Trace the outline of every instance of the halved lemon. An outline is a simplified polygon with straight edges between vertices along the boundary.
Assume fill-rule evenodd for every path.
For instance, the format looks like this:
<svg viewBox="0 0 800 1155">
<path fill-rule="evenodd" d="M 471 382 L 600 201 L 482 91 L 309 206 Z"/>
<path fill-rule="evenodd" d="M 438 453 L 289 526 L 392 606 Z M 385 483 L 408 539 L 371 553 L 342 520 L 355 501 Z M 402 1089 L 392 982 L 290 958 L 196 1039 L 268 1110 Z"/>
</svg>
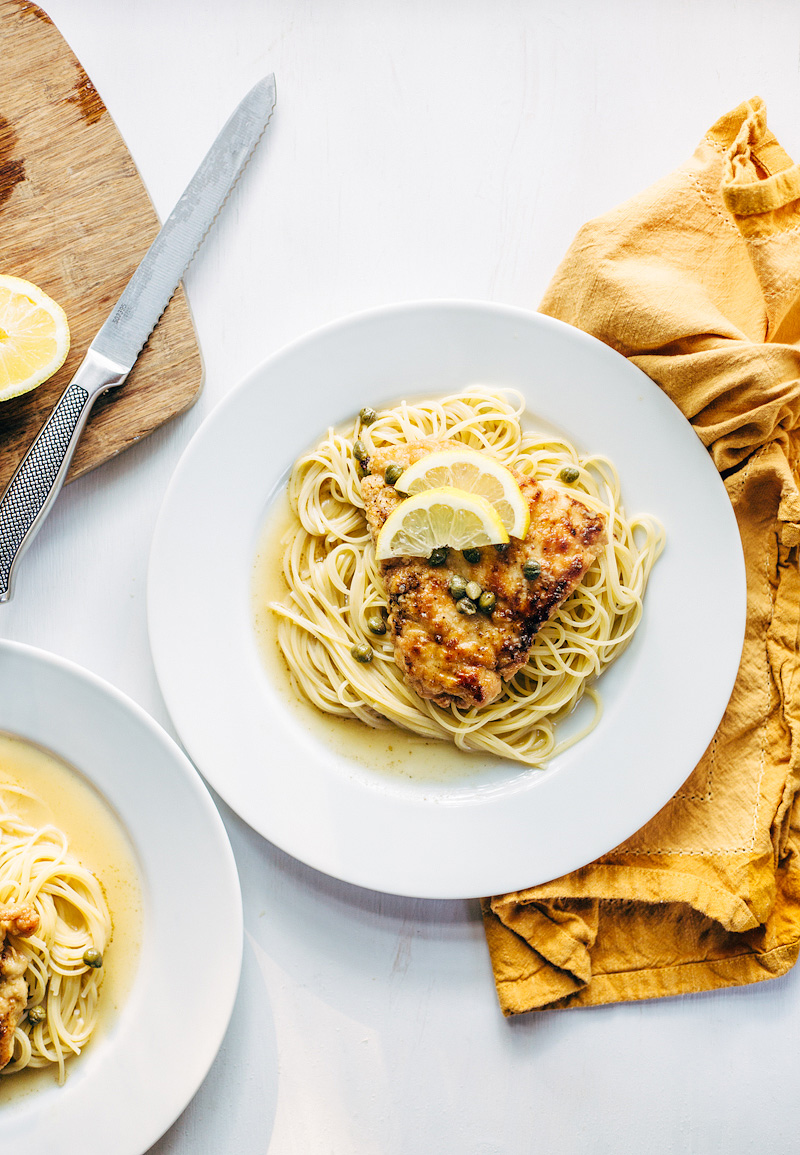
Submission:
<svg viewBox="0 0 800 1155">
<path fill-rule="evenodd" d="M 509 536 L 497 512 L 485 498 L 450 487 L 432 488 L 405 499 L 390 515 L 379 532 L 376 544 L 376 555 L 379 561 L 400 556 L 427 557 L 438 547 L 448 546 L 458 550 L 508 542 Z"/>
<path fill-rule="evenodd" d="M 435 451 L 404 470 L 395 487 L 401 492 L 413 495 L 428 489 L 452 487 L 484 498 L 494 507 L 508 534 L 523 540 L 528 532 L 530 517 L 529 507 L 514 477 L 507 468 L 479 451 L 466 448 Z"/>
<path fill-rule="evenodd" d="M 70 337 L 67 318 L 62 307 L 35 285 L 18 277 L 0 274 L 0 402 L 32 390 L 53 375 L 65 361 L 69 349 Z"/>
</svg>

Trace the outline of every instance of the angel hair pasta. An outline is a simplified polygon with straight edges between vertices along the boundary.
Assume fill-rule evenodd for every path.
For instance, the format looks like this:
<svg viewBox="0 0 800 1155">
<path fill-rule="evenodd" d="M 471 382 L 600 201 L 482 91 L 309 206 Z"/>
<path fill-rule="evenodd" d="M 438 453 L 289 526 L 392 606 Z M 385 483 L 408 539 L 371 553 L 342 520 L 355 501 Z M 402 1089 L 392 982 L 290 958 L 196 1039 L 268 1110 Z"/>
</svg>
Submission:
<svg viewBox="0 0 800 1155">
<path fill-rule="evenodd" d="M 282 541 L 286 596 L 269 607 L 278 617 L 278 642 L 296 692 L 325 713 L 354 718 L 371 727 L 399 726 L 430 739 L 448 740 L 463 750 L 484 752 L 538 767 L 593 728 L 601 716 L 601 701 L 594 684 L 601 673 L 628 645 L 642 617 L 644 593 L 650 571 L 664 545 L 663 529 L 652 516 L 628 517 L 621 503 L 619 478 L 611 461 L 600 455 L 582 455 L 567 440 L 530 430 L 523 425 L 524 399 L 515 392 L 474 388 L 448 397 L 409 403 L 358 418 L 349 430 L 330 430 L 314 449 L 296 461 L 288 486 L 293 525 Z M 481 706 L 438 705 L 415 694 L 396 665 L 390 636 L 375 636 L 368 623 L 386 610 L 386 595 L 364 511 L 360 485 L 360 457 L 422 438 L 449 439 L 482 451 L 521 474 L 558 486 L 560 474 L 570 479 L 570 491 L 591 510 L 605 517 L 608 541 L 575 590 L 537 633 L 525 665 L 507 682 L 501 698 Z M 591 717 L 580 733 L 559 741 L 556 726 L 585 697 L 592 705 Z M 354 655 L 367 639 L 372 647 L 372 660 L 365 664 Z"/>
<path fill-rule="evenodd" d="M 28 1068 L 53 1067 L 60 1083 L 64 1081 L 66 1059 L 80 1053 L 94 1031 L 102 974 L 103 953 L 111 937 L 112 923 L 100 882 L 70 854 L 66 835 L 54 826 L 30 827 L 8 808 L 3 795 L 27 793 L 4 785 L 0 793 L 0 959 L 15 961 L 28 991 L 21 1019 L 14 1027 L 10 1061 L 2 1069 L 3 1078 Z M 14 934 L 14 926 L 3 942 L 3 916 L 20 908 L 34 912 L 32 933 Z M 0 967 L 0 995 L 3 989 L 2 967 Z"/>
</svg>

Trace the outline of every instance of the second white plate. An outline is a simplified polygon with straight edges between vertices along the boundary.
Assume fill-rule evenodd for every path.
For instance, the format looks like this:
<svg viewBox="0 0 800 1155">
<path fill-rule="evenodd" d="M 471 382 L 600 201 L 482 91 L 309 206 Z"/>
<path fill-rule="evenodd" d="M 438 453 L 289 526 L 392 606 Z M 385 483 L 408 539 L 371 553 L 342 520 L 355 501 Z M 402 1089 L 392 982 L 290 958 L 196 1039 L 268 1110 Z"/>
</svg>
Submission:
<svg viewBox="0 0 800 1155">
<path fill-rule="evenodd" d="M 138 863 L 142 896 L 142 932 L 132 985 L 117 1011 L 81 1056 L 68 1062 L 66 1083 L 58 1087 L 51 1072 L 36 1073 L 35 1085 L 16 1096 L 12 1074 L 0 1079 L 0 1132 L 3 1152 L 24 1151 L 29 1155 L 113 1150 L 116 1155 L 139 1155 L 158 1140 L 189 1102 L 208 1072 L 227 1029 L 238 987 L 243 945 L 242 907 L 237 872 L 227 835 L 207 788 L 178 746 L 142 709 L 101 679 L 63 659 L 28 646 L 0 640 L 0 730 L 41 746 L 74 769 L 115 815 Z"/>
<path fill-rule="evenodd" d="M 482 303 L 430 302 L 381 309 L 326 327 L 275 355 L 249 376 L 207 419 L 186 450 L 169 487 L 154 535 L 148 585 L 150 639 L 159 681 L 175 725 L 197 766 L 227 802 L 260 833 L 302 861 L 348 882 L 408 896 L 461 898 L 515 890 L 561 875 L 610 850 L 652 817 L 686 779 L 712 737 L 731 692 L 740 657 L 745 619 L 744 568 L 738 531 L 727 494 L 708 454 L 684 417 L 649 378 L 608 347 L 572 327 L 534 313 Z M 599 682 L 605 713 L 596 730 L 541 771 L 469 757 L 460 770 L 435 775 L 385 774 L 378 755 L 372 767 L 338 747 L 287 705 L 285 685 L 263 662 L 253 627 L 252 585 L 254 560 L 265 517 L 295 458 L 330 426 L 351 418 L 365 404 L 377 407 L 407 396 L 441 395 L 476 384 L 521 389 L 532 417 L 562 430 L 583 449 L 608 455 L 619 469 L 627 513 L 650 512 L 666 526 L 667 546 L 652 575 L 642 624 L 630 648 Z"/>
</svg>

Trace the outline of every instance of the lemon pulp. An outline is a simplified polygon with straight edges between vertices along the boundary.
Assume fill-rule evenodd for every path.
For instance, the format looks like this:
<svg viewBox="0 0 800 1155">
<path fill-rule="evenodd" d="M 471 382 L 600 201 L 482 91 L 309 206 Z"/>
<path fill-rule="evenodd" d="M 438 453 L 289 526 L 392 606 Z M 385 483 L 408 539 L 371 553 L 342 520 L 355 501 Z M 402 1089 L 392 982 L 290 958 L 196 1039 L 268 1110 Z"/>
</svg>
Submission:
<svg viewBox="0 0 800 1155">
<path fill-rule="evenodd" d="M 68 322 L 63 308 L 35 285 L 20 278 L 0 274 L 0 402 L 32 390 L 52 376 L 65 361 L 69 348 L 70 338 Z"/>
<path fill-rule="evenodd" d="M 378 560 L 401 556 L 426 557 L 435 549 L 442 546 L 463 549 L 508 542 L 509 536 L 498 514 L 486 498 L 451 487 L 440 487 L 425 490 L 404 500 L 389 516 L 378 534 L 376 545 L 376 555 Z"/>
</svg>

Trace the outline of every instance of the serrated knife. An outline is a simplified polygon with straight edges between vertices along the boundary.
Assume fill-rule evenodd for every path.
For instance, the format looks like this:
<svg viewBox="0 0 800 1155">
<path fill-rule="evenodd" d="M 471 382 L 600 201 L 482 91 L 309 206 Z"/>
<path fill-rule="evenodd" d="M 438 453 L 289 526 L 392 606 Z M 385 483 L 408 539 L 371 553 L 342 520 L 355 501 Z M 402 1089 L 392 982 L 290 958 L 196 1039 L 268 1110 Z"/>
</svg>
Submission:
<svg viewBox="0 0 800 1155">
<path fill-rule="evenodd" d="M 242 100 L 224 126 L 87 351 L 86 356 L 11 479 L 0 501 L 0 603 L 10 599 L 17 562 L 50 510 L 63 483 L 71 459 L 94 402 L 104 392 L 123 384 L 175 291 L 187 267 L 226 200 L 266 128 L 277 100 L 273 74 L 257 83 Z"/>
</svg>

